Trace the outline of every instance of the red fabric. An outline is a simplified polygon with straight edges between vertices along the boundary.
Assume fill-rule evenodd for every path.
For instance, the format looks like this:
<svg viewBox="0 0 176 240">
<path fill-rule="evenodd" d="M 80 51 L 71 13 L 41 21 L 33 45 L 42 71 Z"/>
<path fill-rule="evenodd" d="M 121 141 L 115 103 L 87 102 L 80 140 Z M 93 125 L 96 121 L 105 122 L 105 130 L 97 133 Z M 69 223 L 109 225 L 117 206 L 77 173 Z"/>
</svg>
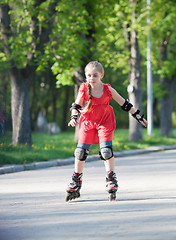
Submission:
<svg viewBox="0 0 176 240">
<path fill-rule="evenodd" d="M 92 106 L 90 110 L 86 113 L 81 115 L 81 117 L 79 123 L 79 141 L 80 143 L 89 144 L 97 144 L 108 141 L 112 141 L 113 135 L 116 125 L 114 113 L 113 109 L 109 104 L 109 99 L 113 98 L 112 97 L 112 94 L 108 87 L 111 84 L 104 84 L 103 95 L 99 98 L 92 96 Z M 89 100 L 87 85 L 87 83 L 82 83 L 79 90 L 81 94 L 81 96 L 85 101 L 86 105 Z"/>
</svg>

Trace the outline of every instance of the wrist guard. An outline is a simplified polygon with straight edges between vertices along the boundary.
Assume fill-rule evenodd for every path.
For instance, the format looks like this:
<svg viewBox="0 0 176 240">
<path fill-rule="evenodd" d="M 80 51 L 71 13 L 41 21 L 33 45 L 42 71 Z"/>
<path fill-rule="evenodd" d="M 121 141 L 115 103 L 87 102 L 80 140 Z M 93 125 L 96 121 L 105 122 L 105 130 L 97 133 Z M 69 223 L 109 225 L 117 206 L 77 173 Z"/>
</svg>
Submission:
<svg viewBox="0 0 176 240">
<path fill-rule="evenodd" d="M 75 114 L 71 116 L 71 121 L 73 119 L 77 121 L 79 116 L 79 114 Z"/>
<path fill-rule="evenodd" d="M 125 99 L 125 102 L 121 107 L 123 110 L 128 112 L 133 106 L 129 101 L 128 99 Z"/>
<path fill-rule="evenodd" d="M 136 115 L 140 113 L 140 112 L 139 108 L 134 114 L 131 115 L 140 123 L 140 121 L 144 122 L 143 118 L 144 116 L 144 114 L 139 118 L 138 119 Z"/>
<path fill-rule="evenodd" d="M 71 106 L 70 111 L 72 111 L 74 109 L 78 111 L 79 114 L 81 112 L 79 111 L 83 108 L 78 104 L 74 103 L 72 103 L 72 108 Z"/>
</svg>

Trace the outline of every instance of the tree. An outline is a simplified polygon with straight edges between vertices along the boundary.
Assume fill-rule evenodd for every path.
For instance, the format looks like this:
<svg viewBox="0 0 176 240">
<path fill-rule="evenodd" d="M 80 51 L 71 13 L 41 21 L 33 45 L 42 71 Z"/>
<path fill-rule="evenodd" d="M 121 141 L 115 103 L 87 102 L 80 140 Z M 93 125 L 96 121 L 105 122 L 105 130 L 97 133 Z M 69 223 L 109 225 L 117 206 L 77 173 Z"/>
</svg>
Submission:
<svg viewBox="0 0 176 240">
<path fill-rule="evenodd" d="M 172 136 L 173 134 L 172 122 L 173 100 L 173 93 L 174 87 L 176 80 L 176 52 L 175 47 L 176 31 L 173 22 L 176 22 L 175 10 L 176 12 L 176 6 L 175 1 L 165 1 L 157 0 L 152 3 L 151 13 L 152 15 L 152 29 L 153 43 L 152 41 L 153 49 L 153 64 L 155 73 L 159 76 L 159 84 L 160 92 L 159 96 L 160 104 L 160 131 L 163 136 Z M 161 8 L 161 5 L 164 5 L 164 8 Z"/>
<path fill-rule="evenodd" d="M 1 62 L 9 69 L 11 82 L 11 98 L 13 130 L 13 144 L 26 143 L 30 146 L 32 143 L 29 105 L 29 98 L 30 88 L 36 71 L 42 71 L 49 66 L 53 64 L 52 71 L 57 75 L 58 83 L 67 84 L 73 83 L 72 78 L 74 69 L 80 65 L 79 57 L 82 53 L 82 49 L 86 49 L 82 47 L 85 43 L 77 32 L 82 32 L 86 31 L 84 16 L 87 14 L 83 7 L 84 1 L 74 1 L 68 0 L 66 5 L 64 0 L 59 1 L 55 0 L 46 0 L 22 1 L 18 0 L 14 2 L 10 0 L 6 1 L 4 0 L 0 5 L 1 43 L 0 49 L 2 49 L 0 57 Z M 76 50 L 80 47 L 80 51 Z"/>
<path fill-rule="evenodd" d="M 128 88 L 129 96 L 130 100 L 133 104 L 136 109 L 142 109 L 142 99 L 141 76 L 141 69 L 140 65 L 141 59 L 140 52 L 139 39 L 141 31 L 141 21 L 145 16 L 145 12 L 143 11 L 144 5 L 143 1 L 130 0 L 122 1 L 108 1 L 104 0 L 99 6 L 99 8 L 102 6 L 101 16 L 97 16 L 96 31 L 97 46 L 99 57 L 101 53 L 102 55 L 101 59 L 106 66 L 111 66 L 115 70 L 120 70 L 128 79 L 130 84 Z M 137 121 L 130 116 L 129 121 L 129 141 L 138 141 L 142 139 L 142 135 L 141 126 Z M 118 85 L 119 80 L 117 79 L 116 85 Z"/>
<path fill-rule="evenodd" d="M 44 54 L 45 45 L 49 40 L 49 36 L 51 32 L 54 18 L 53 17 L 57 3 L 57 1 L 52 1 L 48 6 L 48 20 L 43 24 L 39 25 L 38 17 L 42 9 L 42 4 L 46 4 L 46 1 L 37 0 L 31 4 L 25 3 L 24 9 L 20 9 L 20 1 L 16 2 L 16 9 L 13 11 L 14 4 L 9 2 L 9 3 L 0 4 L 0 14 L 2 31 L 1 36 L 3 39 L 3 45 L 5 49 L 4 56 L 6 56 L 8 64 L 11 82 L 11 104 L 12 114 L 13 136 L 13 144 L 15 145 L 19 143 L 26 143 L 30 146 L 32 143 L 29 104 L 30 87 L 36 70 L 38 65 L 37 62 L 37 55 Z M 29 11 L 33 15 L 28 18 Z"/>
<path fill-rule="evenodd" d="M 176 32 L 174 24 L 172 23 L 176 21 L 175 10 L 176 12 L 176 6 L 175 1 L 165 1 L 157 0 L 152 3 L 152 28 L 153 44 L 152 42 L 153 48 L 153 64 L 155 73 L 159 75 L 159 79 L 160 95 L 158 96 L 160 101 L 160 131 L 163 136 L 172 136 L 173 134 L 172 120 L 173 102 L 173 96 L 174 86 L 176 82 L 176 53 L 175 46 Z M 163 8 L 159 7 L 164 4 Z"/>
<path fill-rule="evenodd" d="M 131 18 L 130 45 L 130 84 L 128 88 L 130 102 L 132 102 L 136 110 L 137 109 L 142 109 L 142 99 L 141 78 L 140 57 L 139 45 L 138 40 L 138 35 L 137 31 L 135 27 L 136 21 L 136 0 L 130 0 L 130 3 L 132 6 Z M 129 140 L 132 141 L 138 141 L 142 139 L 142 129 L 141 125 L 139 125 L 137 121 L 130 116 L 129 123 Z"/>
</svg>

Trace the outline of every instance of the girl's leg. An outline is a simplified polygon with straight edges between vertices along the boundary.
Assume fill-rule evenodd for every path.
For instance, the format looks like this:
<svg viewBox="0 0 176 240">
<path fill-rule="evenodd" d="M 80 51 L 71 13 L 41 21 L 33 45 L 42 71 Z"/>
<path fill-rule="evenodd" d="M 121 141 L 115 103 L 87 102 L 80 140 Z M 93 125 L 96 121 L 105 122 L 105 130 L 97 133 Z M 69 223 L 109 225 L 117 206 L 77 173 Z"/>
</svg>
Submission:
<svg viewBox="0 0 176 240">
<path fill-rule="evenodd" d="M 78 173 L 82 173 L 83 171 L 84 166 L 85 162 L 86 161 L 80 161 L 79 159 L 75 158 L 75 172 Z"/>
<path fill-rule="evenodd" d="M 104 164 L 105 166 L 106 172 L 112 171 L 115 172 L 115 161 L 114 157 L 111 158 L 107 160 L 104 160 Z"/>
<path fill-rule="evenodd" d="M 110 144 L 104 144 L 107 145 L 105 148 L 106 149 L 100 149 L 101 155 L 102 153 L 101 157 L 103 157 L 104 162 L 107 175 L 106 176 L 106 185 L 107 191 L 109 194 L 109 199 L 110 201 L 114 201 L 116 198 L 116 193 L 118 188 L 118 184 L 115 171 L 115 159 L 113 155 L 112 148 L 112 146 L 108 146 Z M 100 148 L 102 147 L 100 144 Z M 111 158 L 108 158 L 109 157 Z"/>
<path fill-rule="evenodd" d="M 86 159 L 91 145 L 90 144 L 86 144 L 78 143 L 77 147 L 75 151 L 75 173 L 82 173 L 83 171 L 84 166 L 85 162 Z"/>
<path fill-rule="evenodd" d="M 113 154 L 112 145 L 112 141 L 106 141 L 108 142 L 104 142 L 100 143 L 100 152 L 102 155 L 104 151 L 105 155 L 104 153 L 104 158 L 102 158 L 104 161 L 106 172 L 113 171 L 114 173 L 115 169 L 115 160 Z M 106 157 L 106 153 L 107 151 L 107 155 Z"/>
<path fill-rule="evenodd" d="M 100 158 L 105 161 L 104 162 L 106 171 L 106 184 L 107 192 L 109 193 L 109 197 L 110 201 L 115 200 L 116 198 L 116 194 L 118 186 L 115 171 L 115 160 L 113 155 L 112 142 L 113 141 L 108 141 L 100 143 Z"/>
<path fill-rule="evenodd" d="M 87 157 L 89 150 L 90 145 L 88 146 L 84 144 L 80 144 L 78 143 L 77 147 L 75 150 L 75 171 L 73 174 L 72 178 L 72 182 L 68 185 L 67 189 L 67 193 L 66 200 L 67 201 L 80 197 L 80 191 L 82 184 L 83 169 L 84 167 L 85 161 Z"/>
</svg>

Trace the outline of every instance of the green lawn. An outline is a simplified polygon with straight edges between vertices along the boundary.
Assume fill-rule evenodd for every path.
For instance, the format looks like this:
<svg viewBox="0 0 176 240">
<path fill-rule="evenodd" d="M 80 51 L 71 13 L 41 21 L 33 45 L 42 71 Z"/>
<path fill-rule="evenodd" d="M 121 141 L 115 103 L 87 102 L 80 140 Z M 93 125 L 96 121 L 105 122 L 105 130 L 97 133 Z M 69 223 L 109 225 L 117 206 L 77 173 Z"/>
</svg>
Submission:
<svg viewBox="0 0 176 240">
<path fill-rule="evenodd" d="M 34 133 L 32 134 L 33 142 L 32 148 L 29 149 L 28 146 L 21 145 L 19 146 L 12 146 L 11 141 L 11 133 L 6 133 L 6 135 L 0 138 L 0 165 L 9 164 L 21 164 L 30 163 L 38 161 L 46 161 L 54 159 L 62 159 L 73 156 L 74 151 L 76 144 L 74 141 L 74 132 L 64 132 L 66 133 L 61 133 L 57 135 L 51 135 Z M 115 131 L 113 142 L 113 147 L 114 151 L 120 151 L 132 149 L 139 149 L 144 148 L 155 145 L 169 145 L 176 144 L 176 137 L 161 137 L 159 129 L 154 129 L 152 136 L 147 136 L 147 130 L 143 128 L 143 136 L 144 140 L 139 142 L 128 142 L 128 129 L 120 129 Z M 90 154 L 97 154 L 99 150 L 99 145 L 92 145 L 90 150 Z M 174 129 L 174 136 L 176 136 L 176 129 Z"/>
</svg>

